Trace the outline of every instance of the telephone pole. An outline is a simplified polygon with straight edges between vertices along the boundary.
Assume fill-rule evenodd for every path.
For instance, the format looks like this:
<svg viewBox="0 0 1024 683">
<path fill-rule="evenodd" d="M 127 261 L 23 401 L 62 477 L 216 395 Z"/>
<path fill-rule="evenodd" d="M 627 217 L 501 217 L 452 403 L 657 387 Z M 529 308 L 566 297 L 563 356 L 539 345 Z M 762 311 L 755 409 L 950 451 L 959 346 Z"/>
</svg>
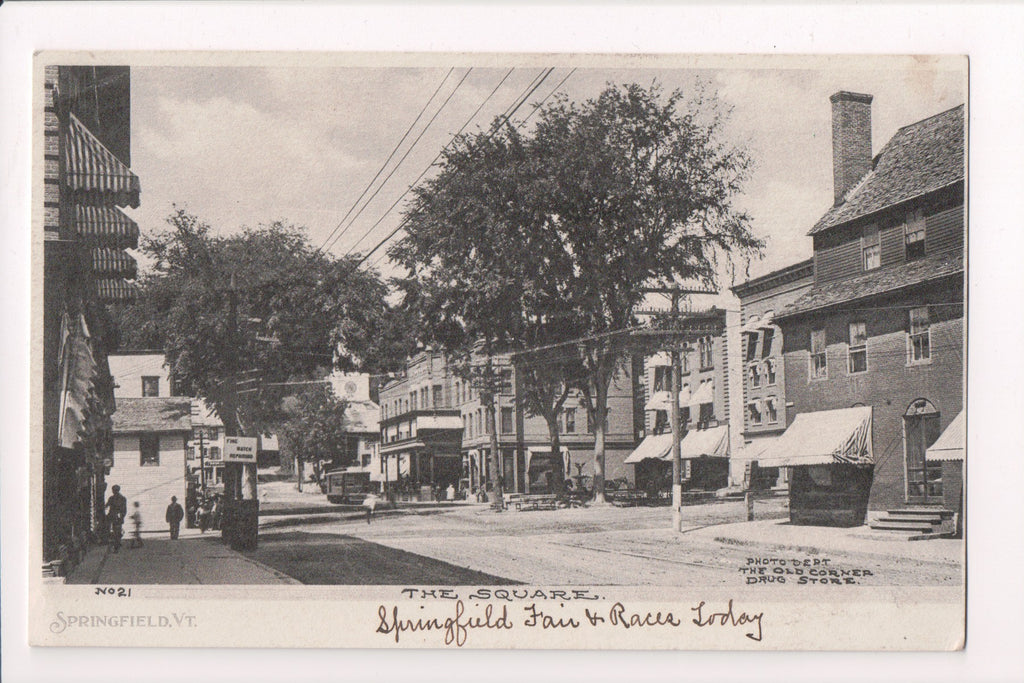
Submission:
<svg viewBox="0 0 1024 683">
<path fill-rule="evenodd" d="M 672 436 L 671 447 L 672 471 L 672 502 L 673 512 L 672 517 L 673 529 L 677 532 L 682 532 L 682 522 L 681 455 L 680 444 L 682 437 L 680 419 L 679 397 L 681 390 L 681 377 L 682 369 L 680 352 L 677 343 L 673 343 L 673 347 L 671 351 L 671 371 L 670 424 Z M 677 289 L 671 293 L 671 306 L 673 315 L 679 312 L 680 293 Z"/>
</svg>

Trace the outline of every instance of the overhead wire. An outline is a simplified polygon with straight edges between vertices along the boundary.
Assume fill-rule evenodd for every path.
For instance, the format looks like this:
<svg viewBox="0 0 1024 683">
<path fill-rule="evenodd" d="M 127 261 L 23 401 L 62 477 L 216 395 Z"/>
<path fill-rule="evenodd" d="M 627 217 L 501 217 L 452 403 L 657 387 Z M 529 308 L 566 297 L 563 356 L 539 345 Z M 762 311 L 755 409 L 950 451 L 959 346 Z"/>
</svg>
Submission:
<svg viewBox="0 0 1024 683">
<path fill-rule="evenodd" d="M 452 66 L 421 109 L 400 139 L 395 145 L 372 179 L 361 192 L 337 225 L 316 251 L 322 251 L 324 247 L 340 229 L 342 225 L 382 173 L 428 108 L 454 70 Z"/>
<path fill-rule="evenodd" d="M 553 67 L 547 69 L 541 77 L 518 102 L 512 110 L 507 114 L 495 125 L 487 136 L 488 141 L 500 129 L 501 125 L 508 122 L 511 117 L 536 90 L 550 74 L 553 70 Z M 372 249 L 360 258 L 356 265 L 361 265 L 374 253 L 382 246 L 393 238 L 408 222 L 408 218 L 405 218 L 382 240 L 377 243 Z M 410 187 L 409 190 L 423 177 L 433 164 L 433 162 L 413 183 Z M 405 193 L 401 196 L 404 197 Z"/>
<path fill-rule="evenodd" d="M 398 170 L 434 122 L 461 87 L 474 68 L 470 67 L 446 98 L 399 160 L 395 166 L 351 220 L 346 228 L 329 244 L 327 248 L 333 247 L 344 233 L 351 227 L 366 208 Z"/>
</svg>

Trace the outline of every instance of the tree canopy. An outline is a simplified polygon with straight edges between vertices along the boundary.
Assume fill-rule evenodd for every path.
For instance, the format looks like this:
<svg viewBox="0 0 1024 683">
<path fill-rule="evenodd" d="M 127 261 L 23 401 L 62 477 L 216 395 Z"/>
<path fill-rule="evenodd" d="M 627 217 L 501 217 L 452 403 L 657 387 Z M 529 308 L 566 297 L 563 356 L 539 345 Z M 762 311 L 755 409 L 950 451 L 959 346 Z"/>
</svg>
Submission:
<svg viewBox="0 0 1024 683">
<path fill-rule="evenodd" d="M 686 283 L 714 286 L 721 268 L 759 250 L 763 244 L 750 233 L 748 217 L 732 204 L 748 174 L 750 159 L 744 148 L 728 143 L 724 127 L 728 119 L 716 96 L 697 86 L 692 95 L 632 84 L 608 87 L 597 97 L 577 104 L 560 95 L 539 110 L 535 128 L 527 135 L 508 125 L 459 139 L 444 155 L 439 175 L 419 188 L 406 214 L 406 235 L 388 253 L 415 278 L 431 311 L 426 333 L 440 343 L 459 347 L 489 339 L 493 351 L 522 349 L 584 339 L 562 347 L 561 359 L 521 357 L 528 363 L 547 363 L 551 372 L 523 373 L 539 382 L 534 393 L 554 403 L 565 396 L 552 382 L 552 373 L 584 392 L 595 429 L 595 489 L 603 495 L 604 435 L 608 388 L 629 349 L 618 334 L 635 325 L 634 311 L 650 286 Z"/>
<path fill-rule="evenodd" d="M 303 230 L 280 222 L 226 236 L 216 235 L 208 224 L 179 208 L 168 219 L 168 229 L 143 240 L 142 251 L 152 262 L 151 270 L 141 279 L 137 301 L 116 311 L 122 347 L 162 349 L 179 392 L 207 397 L 231 431 L 239 430 L 239 417 L 246 432 L 268 429 L 279 412 L 280 394 L 245 390 L 267 383 L 322 377 L 331 367 L 377 371 L 391 370 L 403 359 L 410 330 L 396 319 L 399 314 L 387 304 L 388 286 L 375 272 L 357 269 L 353 258 L 338 259 L 313 249 Z M 231 388 L 237 380 L 243 390 L 237 400 Z"/>
</svg>

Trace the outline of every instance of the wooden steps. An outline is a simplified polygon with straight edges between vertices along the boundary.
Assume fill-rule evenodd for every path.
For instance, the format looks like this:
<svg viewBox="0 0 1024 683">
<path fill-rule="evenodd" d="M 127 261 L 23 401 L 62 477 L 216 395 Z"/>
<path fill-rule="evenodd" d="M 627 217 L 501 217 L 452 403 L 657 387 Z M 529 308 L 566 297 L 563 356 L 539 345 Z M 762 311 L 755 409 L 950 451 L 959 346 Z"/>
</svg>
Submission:
<svg viewBox="0 0 1024 683">
<path fill-rule="evenodd" d="M 952 521 L 953 512 L 944 509 L 920 507 L 921 508 L 907 508 L 887 511 L 886 515 L 869 524 L 872 529 L 889 531 L 910 532 L 921 534 L 940 533 L 946 531 L 947 522 Z"/>
</svg>

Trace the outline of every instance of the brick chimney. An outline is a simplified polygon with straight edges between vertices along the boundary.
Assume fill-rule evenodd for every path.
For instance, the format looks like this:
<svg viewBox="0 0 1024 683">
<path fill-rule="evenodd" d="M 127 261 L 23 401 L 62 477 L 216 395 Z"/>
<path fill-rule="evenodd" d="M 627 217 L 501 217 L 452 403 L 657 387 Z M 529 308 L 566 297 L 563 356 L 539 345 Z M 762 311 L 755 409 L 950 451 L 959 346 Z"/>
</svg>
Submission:
<svg viewBox="0 0 1024 683">
<path fill-rule="evenodd" d="M 834 204 L 839 205 L 849 190 L 871 169 L 872 159 L 871 112 L 872 95 L 841 91 L 829 97 L 832 104 L 832 131 L 834 182 Z"/>
</svg>

